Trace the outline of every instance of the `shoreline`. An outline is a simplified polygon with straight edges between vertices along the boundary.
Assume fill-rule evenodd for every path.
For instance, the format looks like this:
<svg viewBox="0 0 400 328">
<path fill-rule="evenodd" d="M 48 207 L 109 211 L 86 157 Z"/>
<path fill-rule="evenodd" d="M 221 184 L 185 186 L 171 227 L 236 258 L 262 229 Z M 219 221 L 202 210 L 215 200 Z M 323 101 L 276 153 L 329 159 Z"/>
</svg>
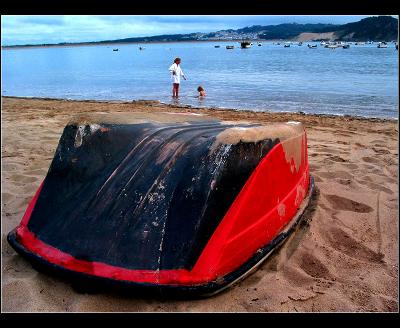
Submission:
<svg viewBox="0 0 400 328">
<path fill-rule="evenodd" d="M 41 48 L 64 47 L 70 47 L 93 46 L 103 46 L 131 44 L 159 44 L 182 43 L 189 43 L 222 42 L 241 42 L 243 39 L 233 39 L 231 40 L 198 40 L 176 41 L 158 41 L 150 42 L 152 41 L 142 42 L 122 42 L 100 43 L 85 43 L 63 44 L 35 45 L 21 45 L 1 46 L 3 50 L 18 49 L 31 48 Z M 281 39 L 268 40 L 260 39 L 250 41 L 254 42 L 273 42 L 296 41 L 295 39 L 291 40 Z"/>
<path fill-rule="evenodd" d="M 338 114 L 312 113 L 306 113 L 301 111 L 295 112 L 260 111 L 256 111 L 248 109 L 237 109 L 214 107 L 198 107 L 190 105 L 165 103 L 158 100 L 145 100 L 141 99 L 128 101 L 124 100 L 109 100 L 87 99 L 73 99 L 63 98 L 41 97 L 9 96 L 1 96 L 2 98 L 9 99 L 41 100 L 55 101 L 84 103 L 121 104 L 133 104 L 155 106 L 165 106 L 171 108 L 180 108 L 184 109 L 221 111 L 251 113 L 282 115 L 288 115 L 295 114 L 305 116 L 314 117 L 337 118 L 342 118 L 346 120 L 355 120 L 377 122 L 399 122 L 398 118 L 367 117 L 358 115 Z"/>
</svg>

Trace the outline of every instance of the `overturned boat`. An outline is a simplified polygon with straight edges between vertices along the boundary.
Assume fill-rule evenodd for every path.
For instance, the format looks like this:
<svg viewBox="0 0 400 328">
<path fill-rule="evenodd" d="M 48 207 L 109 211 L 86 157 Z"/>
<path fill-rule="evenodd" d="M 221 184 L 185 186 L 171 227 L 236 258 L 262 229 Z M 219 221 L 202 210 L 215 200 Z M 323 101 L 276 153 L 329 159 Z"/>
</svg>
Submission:
<svg viewBox="0 0 400 328">
<path fill-rule="evenodd" d="M 73 120 L 65 127 L 46 177 L 30 203 L 18 227 L 8 234 L 8 241 L 15 250 L 37 265 L 79 280 L 115 286 L 143 288 L 164 292 L 174 291 L 210 295 L 225 289 L 251 272 L 280 244 L 292 233 L 300 221 L 309 201 L 313 185 L 309 172 L 306 132 L 300 122 L 263 125 L 245 122 L 228 122 L 216 120 L 200 114 L 180 113 L 116 113 L 81 116 Z"/>
</svg>

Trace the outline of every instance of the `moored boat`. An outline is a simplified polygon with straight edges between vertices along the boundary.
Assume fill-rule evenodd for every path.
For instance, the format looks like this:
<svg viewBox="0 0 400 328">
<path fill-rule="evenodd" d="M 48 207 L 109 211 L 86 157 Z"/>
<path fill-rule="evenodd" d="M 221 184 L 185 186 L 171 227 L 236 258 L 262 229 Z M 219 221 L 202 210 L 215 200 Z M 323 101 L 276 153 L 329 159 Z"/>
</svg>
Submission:
<svg viewBox="0 0 400 328">
<path fill-rule="evenodd" d="M 252 43 L 249 41 L 242 41 L 240 44 L 242 49 L 249 48 L 251 47 Z"/>
</svg>

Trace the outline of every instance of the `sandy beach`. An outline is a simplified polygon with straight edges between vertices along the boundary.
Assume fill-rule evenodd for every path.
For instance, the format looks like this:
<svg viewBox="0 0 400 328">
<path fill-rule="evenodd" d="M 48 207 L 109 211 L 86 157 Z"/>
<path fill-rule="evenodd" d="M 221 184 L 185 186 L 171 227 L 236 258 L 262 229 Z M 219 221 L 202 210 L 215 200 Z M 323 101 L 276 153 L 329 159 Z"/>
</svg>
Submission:
<svg viewBox="0 0 400 328">
<path fill-rule="evenodd" d="M 398 121 L 360 118 L 280 113 L 263 113 L 182 107 L 176 107 L 149 101 L 125 102 L 66 101 L 61 100 L 2 97 L 2 104 L 2 278 L 2 312 L 82 312 L 114 311 L 125 312 L 315 312 L 398 312 L 398 307 Z M 8 245 L 6 238 L 8 232 L 18 225 L 28 204 L 46 174 L 64 127 L 73 115 L 88 112 L 112 113 L 129 112 L 195 112 L 225 120 L 244 120 L 266 124 L 270 122 L 300 121 L 305 125 L 308 137 L 310 172 L 314 177 L 317 191 L 306 216 L 306 222 L 299 227 L 298 231 L 253 274 L 235 286 L 211 298 L 186 300 L 141 297 L 102 292 L 90 293 L 79 291 L 67 281 L 37 271 Z"/>
</svg>

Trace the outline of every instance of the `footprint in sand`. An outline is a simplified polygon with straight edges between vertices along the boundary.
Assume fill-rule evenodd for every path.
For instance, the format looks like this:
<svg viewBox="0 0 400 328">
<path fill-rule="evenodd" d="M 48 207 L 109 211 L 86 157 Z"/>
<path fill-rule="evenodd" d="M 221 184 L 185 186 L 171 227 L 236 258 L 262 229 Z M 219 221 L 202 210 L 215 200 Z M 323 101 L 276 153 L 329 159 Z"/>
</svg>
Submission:
<svg viewBox="0 0 400 328">
<path fill-rule="evenodd" d="M 309 275 L 315 278 L 331 278 L 331 275 L 327 267 L 317 258 L 314 255 L 310 254 L 303 254 L 300 260 L 300 265 L 301 269 Z"/>
<path fill-rule="evenodd" d="M 347 162 L 346 160 L 339 156 L 330 156 L 329 159 L 335 162 L 339 162 L 344 163 L 342 162 Z"/>
<path fill-rule="evenodd" d="M 11 179 L 17 183 L 23 183 L 23 184 L 36 182 L 39 179 L 36 177 L 28 176 L 20 174 L 13 174 L 11 177 Z"/>
<path fill-rule="evenodd" d="M 345 165 L 345 166 L 352 170 L 355 170 L 359 168 L 358 165 L 351 163 L 346 163 L 342 164 Z"/>
<path fill-rule="evenodd" d="M 350 211 L 360 213 L 368 213 L 373 211 L 373 208 L 365 204 L 354 201 L 350 199 L 332 194 L 327 194 L 329 195 L 325 195 L 326 198 L 335 209 L 338 210 Z"/>
<path fill-rule="evenodd" d="M 376 164 L 380 163 L 380 160 L 377 159 L 372 157 L 362 157 L 362 160 L 365 162 L 369 163 Z"/>
<path fill-rule="evenodd" d="M 390 154 L 390 151 L 386 149 L 374 147 L 372 147 L 372 151 L 373 149 L 377 154 L 381 154 L 385 155 Z"/>
<path fill-rule="evenodd" d="M 392 193 L 393 195 L 393 191 L 385 187 L 380 184 L 375 183 L 371 181 L 367 181 L 370 179 L 367 175 L 364 180 L 358 181 L 360 184 L 365 185 L 369 187 L 373 190 L 377 191 L 381 191 L 391 195 Z"/>
<path fill-rule="evenodd" d="M 324 234 L 324 238 L 326 238 L 333 248 L 351 257 L 359 260 L 370 261 L 379 263 L 382 262 L 384 255 L 376 252 L 363 245 L 362 242 L 356 240 L 349 235 L 343 230 L 337 227 L 332 227 Z"/>
<path fill-rule="evenodd" d="M 373 140 L 369 143 L 373 144 L 372 143 L 376 146 L 381 146 L 385 145 L 385 141 L 380 139 L 375 139 L 377 140 Z"/>
</svg>

